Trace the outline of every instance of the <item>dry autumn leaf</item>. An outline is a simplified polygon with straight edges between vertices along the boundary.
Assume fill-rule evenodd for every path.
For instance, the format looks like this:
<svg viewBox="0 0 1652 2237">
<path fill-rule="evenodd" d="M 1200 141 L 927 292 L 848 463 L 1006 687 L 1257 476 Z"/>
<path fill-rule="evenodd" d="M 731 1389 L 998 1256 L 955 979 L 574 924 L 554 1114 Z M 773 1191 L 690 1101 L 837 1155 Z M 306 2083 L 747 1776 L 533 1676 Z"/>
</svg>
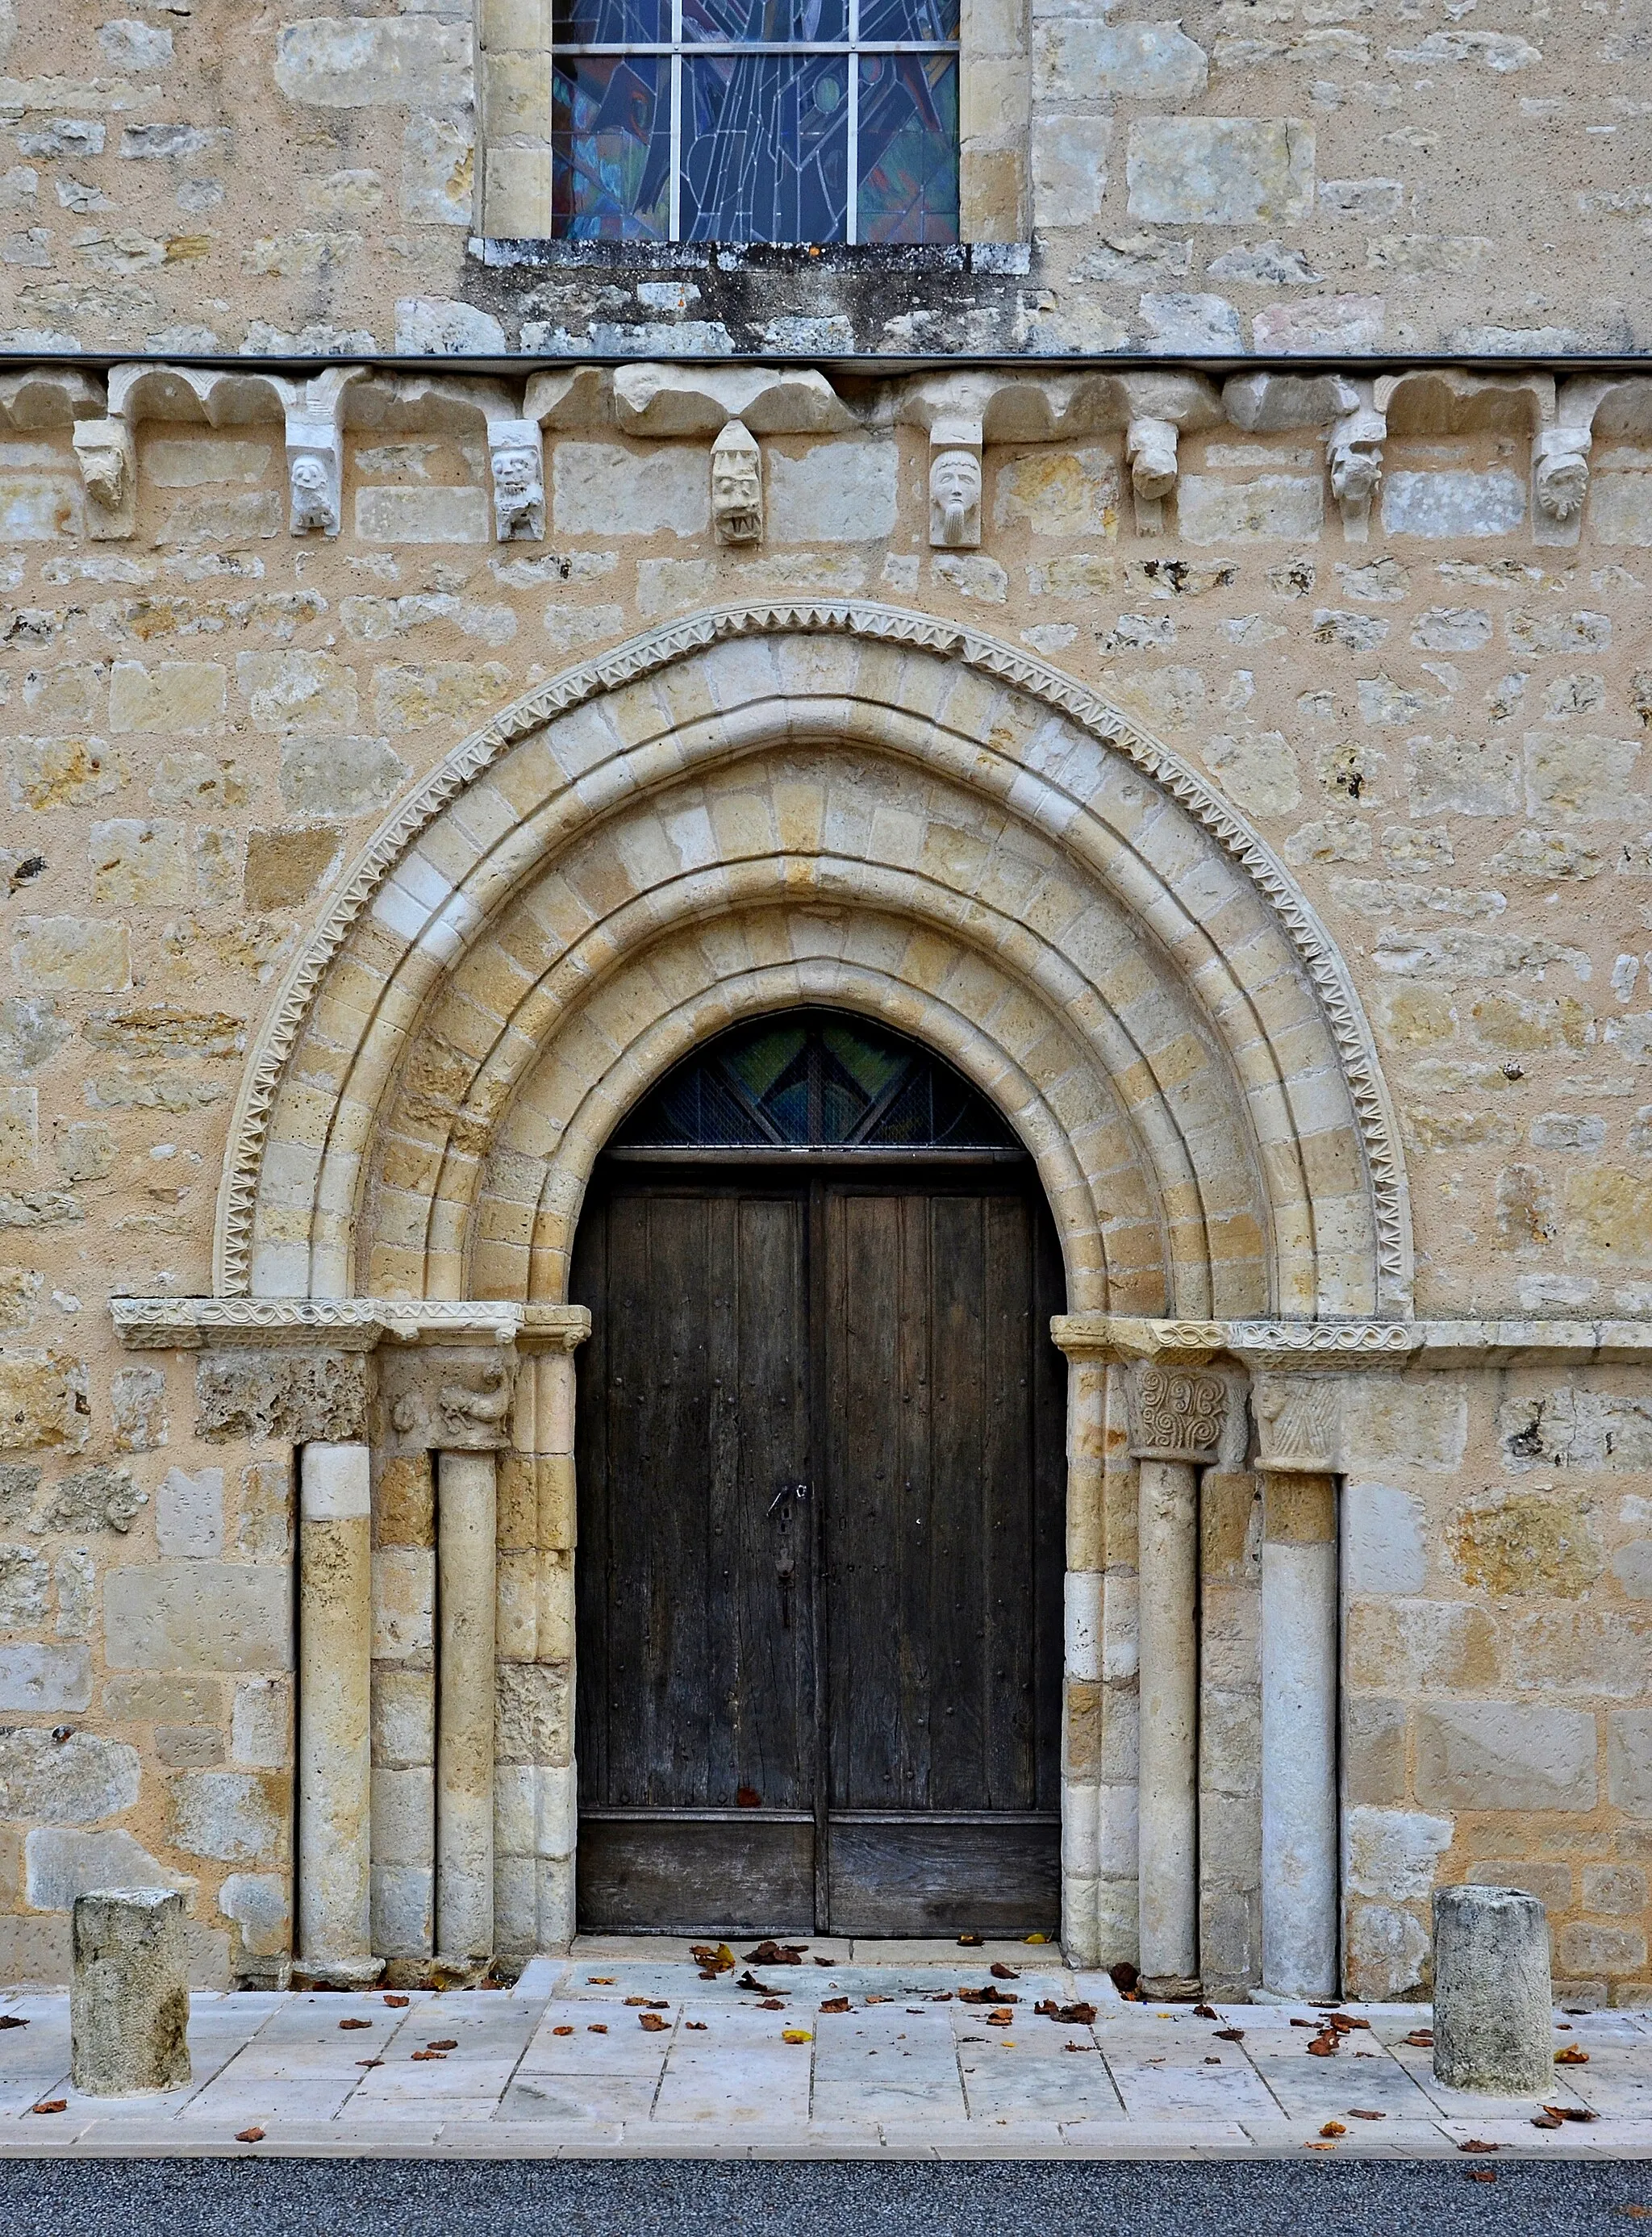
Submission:
<svg viewBox="0 0 1652 2237">
<path fill-rule="evenodd" d="M 1595 2110 L 1587 2108 L 1562 2105 L 1544 2105 L 1543 2111 L 1558 2121 L 1574 2122 L 1587 2122 L 1597 2120 L 1600 2116 Z"/>
<path fill-rule="evenodd" d="M 993 1963 L 989 1969 L 991 1974 L 994 1978 L 1003 1981 L 1013 1980 L 1020 1977 L 1018 1970 L 1000 1961 Z"/>
<path fill-rule="evenodd" d="M 49 2115 L 61 2113 L 67 2109 L 67 2101 L 63 2099 L 38 2102 L 30 2108 L 32 2113 L 38 2115 Z"/>
<path fill-rule="evenodd" d="M 840 1996 L 823 2000 L 819 2007 L 820 2011 L 835 2013 L 849 2011 L 852 2008 L 848 1996 Z"/>
<path fill-rule="evenodd" d="M 1496 2169 L 1489 2167 L 1477 2167 L 1466 2171 L 1466 2179 L 1483 2183 L 1493 2183 L 1497 2180 Z"/>
<path fill-rule="evenodd" d="M 1383 2111 L 1363 2108 L 1349 2108 L 1349 2117 L 1364 2121 L 1379 2121 L 1386 2118 L 1386 2115 Z"/>
<path fill-rule="evenodd" d="M 784 2010 L 786 2007 L 784 2000 L 777 1996 L 759 1999 L 758 2009 L 771 2010 Z"/>
<path fill-rule="evenodd" d="M 986 2023 L 990 2026 L 997 2027 L 1008 2027 L 1013 2023 L 1013 2014 L 1007 2010 L 995 2010 L 988 2014 Z"/>
<path fill-rule="evenodd" d="M 786 2043 L 795 2044 L 806 2043 L 813 2040 L 812 2031 L 794 2028 L 782 2030 L 782 2039 Z"/>
<path fill-rule="evenodd" d="M 457 2048 L 457 2040 L 451 2038 L 431 2039 L 426 2045 L 427 2049 L 438 2052 L 447 2052 Z"/>
<path fill-rule="evenodd" d="M 689 2020 L 683 2023 L 688 2031 L 707 2031 L 707 2023 L 702 2022 L 695 2022 Z"/>
<path fill-rule="evenodd" d="M 368 2057 L 354 2062 L 358 2067 L 363 2069 L 376 2069 L 380 2067 L 385 2062 L 383 2059 L 377 2057 Z"/>
<path fill-rule="evenodd" d="M 415 2050 L 411 2055 L 411 2058 L 414 2062 L 440 2062 L 445 2058 L 446 2053 L 432 2049 Z"/>
<path fill-rule="evenodd" d="M 962 1947 L 975 1948 L 983 1946 L 984 1938 L 980 1934 L 973 1932 L 963 1932 L 957 1938 L 958 1946 Z"/>
<path fill-rule="evenodd" d="M 400 2009 L 407 2007 L 411 2000 L 408 1995 L 398 1993 L 385 1993 L 382 2000 L 385 2006 L 393 2009 Z"/>
<path fill-rule="evenodd" d="M 1194 2016 L 1208 2020 L 1213 2020 L 1220 2016 L 1215 2009 L 1208 2003 L 1201 2003 L 1194 2006 Z"/>
<path fill-rule="evenodd" d="M 1420 2029 L 1413 2030 L 1402 2039 L 1406 2046 L 1418 2048 L 1432 2048 L 1433 2043 L 1432 2031 Z"/>
<path fill-rule="evenodd" d="M 1554 2062 L 1557 2065 L 1573 2066 L 1589 2063 L 1590 2055 L 1579 2045 L 1574 2042 L 1554 2053 Z"/>
<path fill-rule="evenodd" d="M 552 2030 L 553 2035 L 556 2036 L 571 2036 L 575 2031 L 573 2025 L 569 2023 L 564 2023 L 554 2027 Z"/>
<path fill-rule="evenodd" d="M 1319 2132 L 1321 2136 L 1333 2138 L 1347 2134 L 1345 2123 L 1333 2120 L 1329 2120 L 1322 2124 Z"/>
<path fill-rule="evenodd" d="M 604 2034 L 609 2031 L 607 2023 L 588 2023 L 587 2031 L 600 2034 Z"/>
<path fill-rule="evenodd" d="M 668 2023 L 654 2011 L 644 2011 L 638 2014 L 639 2024 L 645 2031 L 655 2032 L 668 2031 Z"/>
<path fill-rule="evenodd" d="M 1557 2130 L 1563 2125 L 1559 2117 L 1546 2111 L 1533 2118 L 1531 2124 L 1534 2128 L 1547 2130 Z"/>
<path fill-rule="evenodd" d="M 1326 2058 L 1336 2056 L 1339 2046 L 1338 2038 L 1334 2032 L 1328 2029 L 1314 2038 L 1306 2047 L 1308 2055 Z"/>
<path fill-rule="evenodd" d="M 248 2143 L 256 2142 L 264 2139 L 266 2132 L 262 2127 L 253 2126 L 236 2133 L 235 2141 Z"/>
<path fill-rule="evenodd" d="M 1469 2154 L 1482 2154 L 1494 2152 L 1503 2148 L 1498 2142 L 1471 2139 L 1458 2142 L 1458 2152 Z"/>
<path fill-rule="evenodd" d="M 371 2027 L 372 2022 L 366 2018 L 358 2017 L 346 2017 L 338 2023 L 339 2029 L 342 2031 L 361 2030 Z"/>
<path fill-rule="evenodd" d="M 1235 2027 L 1230 2027 L 1215 2030 L 1214 2039 L 1236 2042 L 1244 2041 L 1244 2029 Z"/>
<path fill-rule="evenodd" d="M 13 2029 L 27 2026 L 29 2023 L 27 2019 L 15 2014 L 0 2015 L 0 2030 Z"/>
</svg>

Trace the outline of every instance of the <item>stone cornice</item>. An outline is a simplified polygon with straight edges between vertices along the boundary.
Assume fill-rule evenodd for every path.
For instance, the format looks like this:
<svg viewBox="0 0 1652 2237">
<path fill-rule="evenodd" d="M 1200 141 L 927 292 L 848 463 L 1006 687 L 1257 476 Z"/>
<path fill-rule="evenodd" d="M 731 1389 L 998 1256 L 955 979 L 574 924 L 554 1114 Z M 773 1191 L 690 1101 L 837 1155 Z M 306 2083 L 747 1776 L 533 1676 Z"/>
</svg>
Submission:
<svg viewBox="0 0 1652 2237">
<path fill-rule="evenodd" d="M 109 1303 L 116 1334 L 128 1349 L 302 1348 L 364 1351 L 386 1342 L 403 1343 L 490 1343 L 505 1346 L 522 1339 L 538 1347 L 572 1350 L 589 1333 L 590 1316 L 584 1307 L 487 1301 L 115 1297 Z"/>
<path fill-rule="evenodd" d="M 1366 1369 L 1410 1364 L 1432 1368 L 1556 1363 L 1575 1364 L 1652 1362 L 1652 1319 L 1576 1320 L 1531 1318 L 1339 1322 L 1157 1319 L 1097 1314 L 1057 1316 L 1051 1323 L 1052 1339 L 1069 1358 L 1122 1363 L 1146 1361 L 1195 1366 L 1225 1355 L 1255 1370 Z"/>
</svg>

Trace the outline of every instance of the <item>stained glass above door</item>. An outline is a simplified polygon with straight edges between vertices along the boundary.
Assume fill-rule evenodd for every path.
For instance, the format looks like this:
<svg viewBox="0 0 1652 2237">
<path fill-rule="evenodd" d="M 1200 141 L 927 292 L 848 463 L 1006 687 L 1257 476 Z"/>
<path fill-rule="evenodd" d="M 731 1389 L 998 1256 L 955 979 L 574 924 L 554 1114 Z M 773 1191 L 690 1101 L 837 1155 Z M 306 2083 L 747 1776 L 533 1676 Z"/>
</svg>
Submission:
<svg viewBox="0 0 1652 2237">
<path fill-rule="evenodd" d="M 846 1013 L 813 1008 L 791 1011 L 733 1028 L 681 1061 L 624 1121 L 609 1146 L 619 1152 L 807 1152 L 1025 1154 L 1016 1135 L 992 1105 L 944 1060 L 902 1036 Z"/>
</svg>

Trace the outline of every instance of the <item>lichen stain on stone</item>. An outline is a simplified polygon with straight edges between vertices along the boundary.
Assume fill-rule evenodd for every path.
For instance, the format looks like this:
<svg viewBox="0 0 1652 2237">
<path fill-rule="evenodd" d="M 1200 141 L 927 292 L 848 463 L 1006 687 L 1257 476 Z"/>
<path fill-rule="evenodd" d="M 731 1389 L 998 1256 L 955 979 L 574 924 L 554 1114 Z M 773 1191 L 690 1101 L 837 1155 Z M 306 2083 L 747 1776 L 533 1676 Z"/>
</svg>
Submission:
<svg viewBox="0 0 1652 2237">
<path fill-rule="evenodd" d="M 1465 1584 L 1498 1596 L 1535 1594 L 1573 1598 L 1581 1596 L 1598 1576 L 1602 1565 L 1598 1546 L 1578 1501 L 1564 1494 L 1534 1490 L 1497 1494 L 1464 1503 L 1452 1518 L 1451 1534 L 1457 1567 Z"/>
</svg>

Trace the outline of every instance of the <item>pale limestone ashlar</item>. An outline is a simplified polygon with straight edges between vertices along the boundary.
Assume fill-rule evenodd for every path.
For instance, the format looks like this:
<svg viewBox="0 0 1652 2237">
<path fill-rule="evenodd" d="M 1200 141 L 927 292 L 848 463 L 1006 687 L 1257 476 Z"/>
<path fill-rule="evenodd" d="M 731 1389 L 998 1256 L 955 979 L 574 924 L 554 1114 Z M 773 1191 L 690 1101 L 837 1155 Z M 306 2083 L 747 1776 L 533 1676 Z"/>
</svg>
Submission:
<svg viewBox="0 0 1652 2237">
<path fill-rule="evenodd" d="M 179 2089 L 189 2082 L 188 1956 L 183 1894 L 167 1889 L 143 1888 L 85 1893 L 77 1897 L 73 1908 L 70 2000 L 71 2076 L 76 2090 L 89 2095 L 119 2095 Z"/>
<path fill-rule="evenodd" d="M 930 428 L 930 545 L 944 549 L 975 549 L 981 543 L 982 426 L 979 419 L 949 415 L 938 417 Z"/>
<path fill-rule="evenodd" d="M 346 1442 L 365 1436 L 369 1385 L 369 1363 L 360 1353 L 306 1348 L 248 1348 L 203 1353 L 196 1369 L 197 1435 L 207 1441 L 272 1439 L 292 1443 Z"/>
<path fill-rule="evenodd" d="M 439 1633 L 437 1752 L 436 1932 L 439 1963 L 463 1975 L 484 1968 L 494 1950 L 495 1813 L 495 1731 L 497 1485 L 493 1452 L 443 1451 L 438 1462 L 437 1511 Z"/>
<path fill-rule="evenodd" d="M 1552 2001 L 1548 1930 L 1544 1906 L 1536 1896 L 1517 1889 L 1460 1884 L 1434 1891 L 1433 2070 L 1438 2080 L 1451 2088 L 1503 2095 L 1542 2096 L 1553 2084 Z"/>
</svg>

